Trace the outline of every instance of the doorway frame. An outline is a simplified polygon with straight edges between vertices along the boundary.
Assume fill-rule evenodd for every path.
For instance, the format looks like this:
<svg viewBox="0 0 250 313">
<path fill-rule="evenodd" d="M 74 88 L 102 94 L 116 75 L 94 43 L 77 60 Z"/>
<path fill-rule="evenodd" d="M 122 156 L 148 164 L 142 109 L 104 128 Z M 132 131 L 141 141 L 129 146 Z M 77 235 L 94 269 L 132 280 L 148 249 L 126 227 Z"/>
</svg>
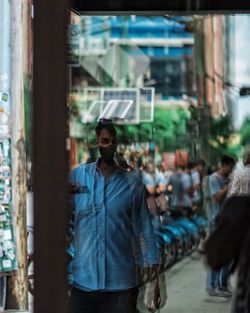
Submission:
<svg viewBox="0 0 250 313">
<path fill-rule="evenodd" d="M 228 1 L 217 0 L 203 1 L 202 5 L 196 0 L 186 0 L 185 4 L 180 0 L 174 2 L 170 0 L 166 1 L 156 0 L 152 2 L 148 0 L 142 4 L 133 0 L 121 1 L 99 0 L 83 1 L 55 0 L 34 0 L 35 15 L 34 20 L 34 45 L 33 80 L 34 84 L 33 95 L 33 153 L 34 175 L 34 224 L 35 234 L 34 238 L 35 280 L 34 313 L 66 313 L 66 297 L 67 293 L 66 276 L 66 236 L 68 212 L 67 207 L 67 197 L 68 153 L 66 144 L 68 111 L 67 106 L 67 82 L 68 78 L 67 65 L 67 50 L 66 31 L 69 21 L 69 9 L 71 8 L 80 14 L 89 15 L 126 15 L 130 14 L 145 15 L 173 14 L 178 15 L 203 14 L 245 14 L 250 12 L 250 3 L 244 0 L 237 0 L 228 8 Z M 222 7 L 217 7 L 219 2 Z M 82 4 L 82 8 L 76 6 Z"/>
</svg>

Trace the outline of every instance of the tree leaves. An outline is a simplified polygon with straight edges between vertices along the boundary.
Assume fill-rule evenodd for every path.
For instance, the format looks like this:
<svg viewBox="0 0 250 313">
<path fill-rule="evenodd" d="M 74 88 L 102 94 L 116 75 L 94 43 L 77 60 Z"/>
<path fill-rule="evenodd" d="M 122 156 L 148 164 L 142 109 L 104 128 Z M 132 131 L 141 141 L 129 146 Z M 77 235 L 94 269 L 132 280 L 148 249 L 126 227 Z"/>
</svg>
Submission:
<svg viewBox="0 0 250 313">
<path fill-rule="evenodd" d="M 242 125 L 240 130 L 241 144 L 244 145 L 249 145 L 250 143 L 250 117 L 248 117 L 250 116 L 246 117 Z"/>
</svg>

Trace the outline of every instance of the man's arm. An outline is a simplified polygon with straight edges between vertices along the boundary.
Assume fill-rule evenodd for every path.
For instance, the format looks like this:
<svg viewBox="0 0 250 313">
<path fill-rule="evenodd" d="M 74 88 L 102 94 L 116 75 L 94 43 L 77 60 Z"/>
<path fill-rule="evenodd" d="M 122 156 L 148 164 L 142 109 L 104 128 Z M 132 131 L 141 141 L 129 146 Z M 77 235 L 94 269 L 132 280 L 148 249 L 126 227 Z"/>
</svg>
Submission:
<svg viewBox="0 0 250 313">
<path fill-rule="evenodd" d="M 155 192 L 155 183 L 153 179 L 153 178 L 146 174 L 147 175 L 143 175 L 143 177 L 142 181 L 147 190 L 150 194 L 154 194 Z"/>
<path fill-rule="evenodd" d="M 228 191 L 228 185 L 227 185 L 222 189 L 221 189 L 218 181 L 215 176 L 210 176 L 209 183 L 209 185 L 211 193 L 212 199 L 215 203 L 219 203 L 224 200 Z"/>
<path fill-rule="evenodd" d="M 159 263 L 159 252 L 157 247 L 156 238 L 147 204 L 146 197 L 146 189 L 142 184 L 138 184 L 135 191 L 134 195 L 133 214 L 133 224 L 135 231 L 137 242 L 140 246 L 139 249 L 141 250 L 143 259 L 142 261 L 144 267 L 148 267 L 160 264 Z"/>
<path fill-rule="evenodd" d="M 68 214 L 68 219 L 67 240 L 67 251 L 66 249 L 67 257 L 67 280 L 69 287 L 73 284 L 72 263 L 72 262 L 74 258 L 74 252 L 73 241 L 74 233 L 75 213 L 75 205 L 74 196 L 76 189 L 74 182 L 74 171 L 72 171 L 69 176 L 68 183 L 69 181 L 69 193 L 68 198 L 69 196 L 68 209 L 69 213 Z"/>
<path fill-rule="evenodd" d="M 191 177 L 187 175 L 184 179 L 183 183 L 184 185 L 185 192 L 187 192 L 189 196 L 190 197 L 192 198 L 194 193 L 194 189 L 192 183 Z"/>
<path fill-rule="evenodd" d="M 225 186 L 225 187 L 213 195 L 212 197 L 215 202 L 219 203 L 225 199 L 228 191 L 228 185 Z"/>
<path fill-rule="evenodd" d="M 165 192 L 167 183 L 166 179 L 162 173 L 160 173 L 156 178 L 156 182 L 157 188 L 159 193 Z"/>
<path fill-rule="evenodd" d="M 191 174 L 192 176 L 193 186 L 195 190 L 199 191 L 201 190 L 200 177 L 198 172 L 193 173 Z"/>
<path fill-rule="evenodd" d="M 236 172 L 233 176 L 230 188 L 229 187 L 228 196 L 229 196 L 233 195 L 241 193 L 240 192 L 240 178 L 237 174 Z"/>
</svg>

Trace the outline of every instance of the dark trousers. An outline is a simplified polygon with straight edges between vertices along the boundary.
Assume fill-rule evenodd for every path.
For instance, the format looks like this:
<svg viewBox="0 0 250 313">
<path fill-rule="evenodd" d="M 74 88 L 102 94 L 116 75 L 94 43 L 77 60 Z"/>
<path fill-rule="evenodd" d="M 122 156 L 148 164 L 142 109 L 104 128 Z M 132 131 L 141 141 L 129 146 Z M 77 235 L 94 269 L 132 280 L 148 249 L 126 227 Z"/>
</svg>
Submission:
<svg viewBox="0 0 250 313">
<path fill-rule="evenodd" d="M 70 297 L 69 302 L 69 313 L 135 313 L 137 312 L 136 308 L 138 292 L 138 288 L 133 288 L 125 291 L 117 292 L 88 292 L 80 290 L 76 288 L 72 288 Z"/>
</svg>

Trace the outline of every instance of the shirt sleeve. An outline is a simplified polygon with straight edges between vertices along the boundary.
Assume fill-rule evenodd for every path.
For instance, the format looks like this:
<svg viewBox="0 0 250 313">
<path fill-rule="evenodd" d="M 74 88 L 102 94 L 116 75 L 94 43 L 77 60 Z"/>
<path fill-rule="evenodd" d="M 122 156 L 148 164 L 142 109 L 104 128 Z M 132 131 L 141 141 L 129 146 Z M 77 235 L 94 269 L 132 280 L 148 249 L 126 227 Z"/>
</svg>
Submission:
<svg viewBox="0 0 250 313">
<path fill-rule="evenodd" d="M 159 173 L 156 177 L 156 184 L 159 185 L 166 185 L 167 182 L 165 177 L 163 173 Z"/>
<path fill-rule="evenodd" d="M 202 184 L 203 195 L 206 200 L 207 200 L 211 199 L 211 195 L 209 185 L 209 176 L 205 176 L 207 177 L 204 177 Z"/>
<path fill-rule="evenodd" d="M 238 174 L 236 172 L 233 176 L 231 185 L 230 189 L 228 193 L 228 196 L 236 194 L 239 194 L 240 192 L 240 178 Z"/>
<path fill-rule="evenodd" d="M 191 187 L 192 185 L 192 181 L 190 176 L 189 175 L 185 175 L 183 178 L 183 185 L 185 190 Z"/>
<path fill-rule="evenodd" d="M 221 190 L 218 179 L 213 175 L 211 177 L 210 175 L 209 181 L 209 185 L 211 196 L 212 197 L 216 195 L 217 193 L 221 191 Z"/>
<path fill-rule="evenodd" d="M 145 187 L 146 186 L 155 187 L 155 183 L 152 177 L 146 173 L 144 173 L 142 177 L 142 181 Z"/>
<path fill-rule="evenodd" d="M 159 263 L 159 259 L 160 255 L 157 246 L 156 237 L 154 231 L 146 199 L 146 190 L 143 184 L 138 184 L 135 191 L 134 195 L 133 214 L 133 223 L 135 234 L 136 239 L 137 253 L 139 252 L 140 256 L 139 259 L 140 259 L 139 263 L 145 267 L 151 266 Z"/>
<path fill-rule="evenodd" d="M 200 184 L 200 180 L 199 173 L 198 172 L 194 172 L 190 175 L 192 175 L 192 179 L 194 187 L 196 185 L 198 185 Z"/>
<path fill-rule="evenodd" d="M 72 240 L 74 232 L 75 214 L 75 196 L 73 192 L 73 188 L 75 184 L 75 170 L 73 170 L 69 175 L 68 179 L 69 187 L 69 202 L 68 206 L 69 210 L 69 215 L 68 232 L 69 242 L 72 242 Z"/>
</svg>

